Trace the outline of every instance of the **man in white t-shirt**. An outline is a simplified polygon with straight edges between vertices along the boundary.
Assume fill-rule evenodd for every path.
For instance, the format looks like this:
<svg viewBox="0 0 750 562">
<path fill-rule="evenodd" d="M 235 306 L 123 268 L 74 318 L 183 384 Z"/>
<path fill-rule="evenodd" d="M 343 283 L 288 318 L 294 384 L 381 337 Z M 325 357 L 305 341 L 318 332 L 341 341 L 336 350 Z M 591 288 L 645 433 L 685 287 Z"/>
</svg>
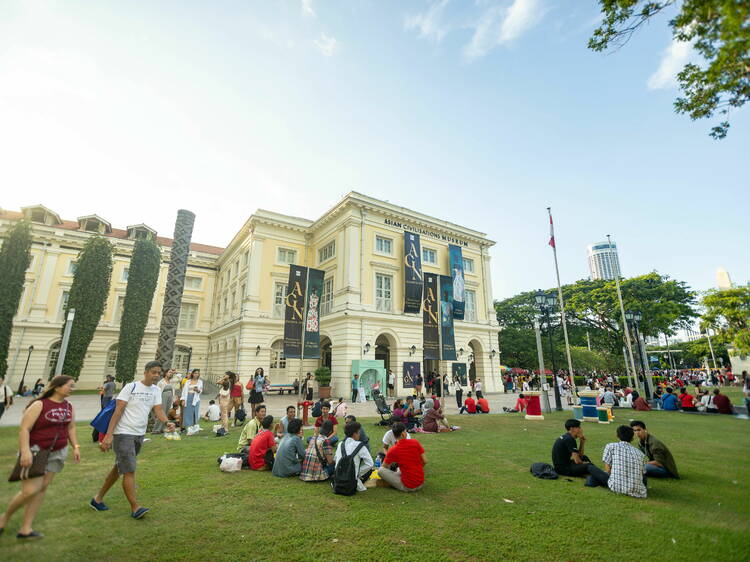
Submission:
<svg viewBox="0 0 750 562">
<path fill-rule="evenodd" d="M 362 446 L 353 458 L 353 461 L 357 478 L 357 491 L 366 491 L 364 483 L 369 477 L 375 464 L 367 447 Z M 344 441 L 340 442 L 335 454 L 334 461 L 338 464 L 344 453 L 351 456 L 360 444 L 360 433 L 361 423 L 354 421 L 346 424 L 345 429 L 345 437 Z"/>
<path fill-rule="evenodd" d="M 391 446 L 395 445 L 397 441 L 395 437 L 392 429 L 389 429 L 385 434 L 382 440 L 385 452 L 387 452 Z M 406 432 L 406 439 L 411 439 L 410 435 Z"/>
<path fill-rule="evenodd" d="M 89 505 L 96 511 L 104 511 L 109 509 L 103 502 L 104 496 L 122 474 L 123 478 L 122 488 L 131 507 L 131 517 L 141 519 L 150 509 L 139 505 L 136 498 L 135 483 L 136 457 L 140 450 L 147 427 L 149 414 L 153 410 L 155 417 L 167 426 L 167 431 L 172 433 L 175 429 L 174 423 L 168 421 L 161 404 L 161 391 L 156 384 L 161 376 L 163 366 L 157 361 L 150 361 L 145 367 L 142 381 L 125 384 L 116 399 L 116 405 L 109 424 L 108 430 L 101 444 L 103 452 L 113 447 L 116 457 L 115 465 L 108 474 L 102 487 L 97 495 L 92 498 Z"/>
</svg>

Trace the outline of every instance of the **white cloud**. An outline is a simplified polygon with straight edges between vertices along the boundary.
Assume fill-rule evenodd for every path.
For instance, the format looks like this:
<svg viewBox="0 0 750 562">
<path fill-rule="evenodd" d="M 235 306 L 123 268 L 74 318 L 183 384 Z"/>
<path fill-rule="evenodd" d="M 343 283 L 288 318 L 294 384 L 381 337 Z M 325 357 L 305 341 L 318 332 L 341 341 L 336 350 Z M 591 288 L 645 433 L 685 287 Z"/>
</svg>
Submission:
<svg viewBox="0 0 750 562">
<path fill-rule="evenodd" d="M 677 85 L 676 76 L 691 58 L 693 54 L 692 46 L 689 42 L 685 42 L 674 39 L 668 48 L 663 51 L 661 60 L 658 68 L 649 78 L 647 82 L 648 88 L 652 90 L 672 88 Z"/>
<path fill-rule="evenodd" d="M 470 41 L 464 48 L 464 54 L 467 58 L 471 59 L 483 56 L 497 46 L 512 42 L 534 27 L 543 17 L 546 9 L 541 0 L 514 0 L 509 7 L 494 5 L 486 9 L 474 27 L 474 33 Z"/>
<path fill-rule="evenodd" d="M 315 17 L 316 13 L 313 8 L 312 4 L 314 0 L 301 0 L 301 4 L 302 12 L 305 16 Z"/>
<path fill-rule="evenodd" d="M 338 45 L 337 40 L 333 37 L 328 36 L 323 32 L 321 32 L 320 37 L 313 42 L 320 52 L 325 56 L 332 56 L 337 49 Z"/>
<path fill-rule="evenodd" d="M 408 31 L 417 29 L 419 37 L 424 38 L 431 38 L 438 42 L 440 42 L 447 32 L 449 27 L 442 21 L 442 15 L 445 8 L 450 0 L 438 0 L 430 5 L 426 12 L 420 13 L 415 15 L 407 16 L 404 23 L 404 29 Z"/>
</svg>

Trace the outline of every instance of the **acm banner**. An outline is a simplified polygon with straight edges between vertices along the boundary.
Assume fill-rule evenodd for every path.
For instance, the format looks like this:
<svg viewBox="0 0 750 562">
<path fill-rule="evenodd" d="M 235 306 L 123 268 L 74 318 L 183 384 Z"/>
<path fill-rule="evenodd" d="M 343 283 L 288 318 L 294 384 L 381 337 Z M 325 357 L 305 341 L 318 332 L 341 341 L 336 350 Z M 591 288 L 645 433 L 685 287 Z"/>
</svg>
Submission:
<svg viewBox="0 0 750 562">
<path fill-rule="evenodd" d="M 404 232 L 404 313 L 410 313 L 417 314 L 421 311 L 423 287 L 423 277 L 421 263 L 421 256 L 420 235 L 409 232 Z"/>
<path fill-rule="evenodd" d="M 304 358 L 308 359 L 315 358 L 320 358 L 320 302 L 322 294 L 325 271 L 309 268 L 308 270 L 307 285 L 306 314 L 305 318 L 303 354 Z"/>
<path fill-rule="evenodd" d="M 440 360 L 439 336 L 438 327 L 439 323 L 438 302 L 438 276 L 433 274 L 427 273 L 424 277 L 423 314 L 423 356 L 425 360 Z"/>
<path fill-rule="evenodd" d="M 453 316 L 455 319 L 464 320 L 465 302 L 465 285 L 462 252 L 461 247 L 454 245 L 449 245 L 450 267 L 452 283 L 453 303 Z"/>
<path fill-rule="evenodd" d="M 454 333 L 453 294 L 453 282 L 451 277 L 447 276 L 440 276 L 440 291 L 441 344 L 441 360 L 454 361 L 457 359 L 455 347 Z"/>
<path fill-rule="evenodd" d="M 420 373 L 421 366 L 419 362 L 403 362 L 403 388 L 414 388 L 415 384 L 415 380 Z"/>
<path fill-rule="evenodd" d="M 308 268 L 291 264 L 285 302 L 284 347 L 284 354 L 286 358 L 302 358 L 302 338 L 305 313 L 305 304 L 307 269 Z"/>
</svg>

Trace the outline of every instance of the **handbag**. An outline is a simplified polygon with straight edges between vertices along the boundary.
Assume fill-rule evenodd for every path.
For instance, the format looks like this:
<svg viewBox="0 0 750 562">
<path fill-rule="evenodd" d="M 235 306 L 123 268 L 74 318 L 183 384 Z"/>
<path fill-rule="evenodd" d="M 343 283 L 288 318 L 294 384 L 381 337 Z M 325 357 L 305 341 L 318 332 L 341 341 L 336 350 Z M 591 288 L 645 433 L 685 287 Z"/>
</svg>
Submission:
<svg viewBox="0 0 750 562">
<path fill-rule="evenodd" d="M 49 449 L 43 449 L 32 453 L 33 458 L 32 463 L 29 467 L 21 467 L 19 454 L 17 461 L 8 479 L 9 482 L 13 482 L 44 476 L 46 472 L 46 468 L 49 456 L 55 446 L 59 433 L 53 441 Z"/>
</svg>

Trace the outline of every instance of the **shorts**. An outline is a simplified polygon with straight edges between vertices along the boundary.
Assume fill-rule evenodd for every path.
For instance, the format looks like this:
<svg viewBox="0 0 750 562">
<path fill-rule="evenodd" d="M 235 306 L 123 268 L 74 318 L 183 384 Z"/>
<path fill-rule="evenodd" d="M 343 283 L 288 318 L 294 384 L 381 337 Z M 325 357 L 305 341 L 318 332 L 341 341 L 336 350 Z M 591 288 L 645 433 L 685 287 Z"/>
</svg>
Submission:
<svg viewBox="0 0 750 562">
<path fill-rule="evenodd" d="M 140 451 L 144 437 L 143 435 L 114 434 L 113 439 L 113 447 L 116 457 L 116 466 L 120 475 L 135 472 L 137 463 L 136 458 Z"/>
<path fill-rule="evenodd" d="M 68 454 L 68 447 L 66 446 L 61 449 L 50 452 L 45 470 L 45 472 L 59 473 L 63 470 L 64 464 Z M 40 447 L 36 445 L 29 447 L 33 453 L 40 451 Z"/>
<path fill-rule="evenodd" d="M 389 384 L 388 383 L 387 388 L 392 390 L 393 388 L 394 390 L 394 386 L 393 384 Z"/>
</svg>

